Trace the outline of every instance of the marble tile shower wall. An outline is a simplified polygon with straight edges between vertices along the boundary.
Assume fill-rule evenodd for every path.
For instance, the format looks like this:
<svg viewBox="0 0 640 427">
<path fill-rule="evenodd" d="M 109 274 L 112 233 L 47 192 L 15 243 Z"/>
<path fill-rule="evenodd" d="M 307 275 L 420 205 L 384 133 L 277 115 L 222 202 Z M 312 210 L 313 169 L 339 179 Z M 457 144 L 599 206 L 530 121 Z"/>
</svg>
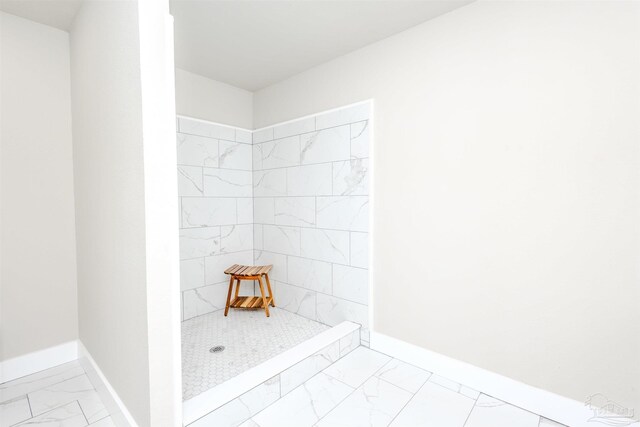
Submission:
<svg viewBox="0 0 640 427">
<path fill-rule="evenodd" d="M 274 264 L 271 276 L 277 306 L 305 317 L 333 326 L 346 319 L 361 324 L 363 344 L 368 344 L 368 311 L 369 285 L 368 281 L 369 143 L 369 104 L 362 104 L 253 132 L 182 117 L 178 118 L 178 173 L 180 208 L 180 247 L 183 320 L 224 308 L 228 283 L 223 269 L 234 263 Z"/>
<path fill-rule="evenodd" d="M 362 324 L 362 344 L 368 344 L 368 310 L 369 288 L 368 278 L 369 206 L 369 103 L 350 107 L 253 132 L 254 258 L 255 264 L 273 264 L 274 268 L 271 274 L 277 306 L 331 326 L 347 320 Z"/>
<path fill-rule="evenodd" d="M 180 243 L 182 306 L 183 320 L 211 312 L 224 307 L 227 285 L 223 271 L 229 265 L 235 263 L 253 263 L 252 135 L 250 131 L 179 117 L 178 122 L 177 145 L 178 173 L 178 187 L 180 214 Z"/>
</svg>

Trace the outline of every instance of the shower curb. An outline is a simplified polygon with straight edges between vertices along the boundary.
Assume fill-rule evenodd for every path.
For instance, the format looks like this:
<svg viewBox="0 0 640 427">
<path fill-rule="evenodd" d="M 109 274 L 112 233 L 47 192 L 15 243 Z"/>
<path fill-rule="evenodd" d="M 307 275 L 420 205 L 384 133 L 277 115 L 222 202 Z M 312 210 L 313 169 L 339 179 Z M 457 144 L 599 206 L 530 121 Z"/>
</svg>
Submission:
<svg viewBox="0 0 640 427">
<path fill-rule="evenodd" d="M 222 424 L 238 425 L 243 422 L 286 394 L 291 390 L 325 368 L 327 364 L 333 363 L 360 345 L 360 325 L 347 321 L 339 324 L 219 385 L 183 402 L 183 425 L 194 427 L 209 425 L 215 420 L 215 425 Z"/>
</svg>

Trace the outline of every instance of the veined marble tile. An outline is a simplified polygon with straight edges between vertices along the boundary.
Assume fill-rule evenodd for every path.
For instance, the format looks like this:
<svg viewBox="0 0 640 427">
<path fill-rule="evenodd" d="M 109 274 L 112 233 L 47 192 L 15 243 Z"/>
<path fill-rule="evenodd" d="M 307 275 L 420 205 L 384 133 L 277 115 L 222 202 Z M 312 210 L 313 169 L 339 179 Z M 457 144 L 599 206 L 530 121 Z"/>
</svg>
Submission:
<svg viewBox="0 0 640 427">
<path fill-rule="evenodd" d="M 368 233 L 356 232 L 350 232 L 350 265 L 353 266 L 363 268 L 368 268 L 369 266 L 368 258 L 369 248 L 368 237 Z"/>
<path fill-rule="evenodd" d="M 300 164 L 311 164 L 347 160 L 350 158 L 350 129 L 348 125 L 326 129 L 320 131 L 307 134 L 301 136 L 300 145 L 301 149 L 300 154 Z"/>
<path fill-rule="evenodd" d="M 255 145 L 253 150 L 254 156 L 258 156 L 253 159 L 257 169 L 271 169 L 300 165 L 300 137 L 296 135 Z"/>
<path fill-rule="evenodd" d="M 201 287 L 205 285 L 204 262 L 204 258 L 194 258 L 196 259 L 182 260 L 180 262 L 180 284 L 181 290 L 191 289 Z"/>
<path fill-rule="evenodd" d="M 344 264 L 348 264 L 350 256 L 349 253 L 349 233 L 345 231 L 324 230 L 320 229 L 301 228 L 301 256 L 323 261 Z"/>
<path fill-rule="evenodd" d="M 369 187 L 368 159 L 354 159 L 350 160 L 333 163 L 333 195 L 368 195 Z"/>
<path fill-rule="evenodd" d="M 464 427 L 488 427 L 499 426 L 522 427 L 538 427 L 540 420 L 540 416 L 486 395 L 481 394 Z"/>
<path fill-rule="evenodd" d="M 359 329 L 343 337 L 339 340 L 340 352 L 340 357 L 344 357 L 344 356 L 360 346 L 361 342 L 360 335 L 360 329 Z"/>
<path fill-rule="evenodd" d="M 208 197 L 252 197 L 252 173 L 248 171 L 228 170 L 224 169 L 204 168 L 204 195 Z"/>
<path fill-rule="evenodd" d="M 208 122 L 195 120 L 190 118 L 178 117 L 178 129 L 180 133 L 185 133 L 193 135 L 197 135 L 211 138 L 222 139 L 230 141 L 235 141 L 235 128 L 216 124 Z"/>
<path fill-rule="evenodd" d="M 236 198 L 237 206 L 237 220 L 238 224 L 253 224 L 253 198 Z"/>
<path fill-rule="evenodd" d="M 183 320 L 188 319 L 224 308 L 226 303 L 226 298 L 228 290 L 228 282 L 188 290 L 183 292 Z"/>
<path fill-rule="evenodd" d="M 256 423 L 253 419 L 249 419 L 238 426 L 239 427 L 261 427 L 260 425 Z"/>
<path fill-rule="evenodd" d="M 28 394 L 30 404 L 33 414 L 37 416 L 55 408 L 77 400 L 81 407 L 83 412 L 89 421 L 100 419 L 108 415 L 107 411 L 86 375 L 83 375 L 66 380 L 60 383 L 54 384 Z"/>
<path fill-rule="evenodd" d="M 247 420 L 280 398 L 280 381 L 278 375 L 242 395 L 189 425 L 189 427 L 235 427 Z"/>
<path fill-rule="evenodd" d="M 180 257 L 182 260 L 214 255 L 220 252 L 220 227 L 205 227 L 184 229 L 180 229 Z"/>
<path fill-rule="evenodd" d="M 316 292 L 310 291 L 280 282 L 276 282 L 276 290 L 274 290 L 276 305 L 281 308 L 312 320 L 316 318 Z"/>
<path fill-rule="evenodd" d="M 244 224 L 242 225 L 221 226 L 220 249 L 221 253 L 227 253 L 245 251 L 249 251 L 253 249 L 253 224 Z"/>
<path fill-rule="evenodd" d="M 333 267 L 333 295 L 340 298 L 345 299 L 362 304 L 367 305 L 369 296 L 368 289 L 368 270 L 359 268 L 346 266 L 335 264 Z"/>
<path fill-rule="evenodd" d="M 564 425 L 549 419 L 540 416 L 540 420 L 539 427 L 568 427 Z"/>
<path fill-rule="evenodd" d="M 376 377 L 371 377 L 366 382 L 350 395 L 316 425 L 321 426 L 343 426 L 347 427 L 370 426 L 387 426 L 411 398 L 412 394 Z"/>
<path fill-rule="evenodd" d="M 273 127 L 272 127 L 264 129 L 253 132 L 252 136 L 252 140 L 253 144 L 255 144 L 267 141 L 274 139 L 274 136 Z"/>
<path fill-rule="evenodd" d="M 281 380 L 281 393 L 283 396 L 303 383 L 313 376 L 327 367 L 332 363 L 339 359 L 340 355 L 340 343 L 337 341 L 318 352 L 310 356 L 287 369 L 280 374 Z"/>
<path fill-rule="evenodd" d="M 315 218 L 316 214 L 315 207 L 315 197 L 284 197 L 284 198 L 275 198 L 275 205 L 274 218 L 277 225 L 303 226 L 310 227 L 315 226 Z"/>
<path fill-rule="evenodd" d="M 369 119 L 370 110 L 369 103 L 364 103 L 332 111 L 316 116 L 316 130 L 343 125 L 345 124 L 363 121 Z"/>
<path fill-rule="evenodd" d="M 316 213 L 317 227 L 330 229 L 343 230 L 367 232 L 369 224 L 369 200 L 368 196 L 336 196 L 334 197 L 318 197 L 316 200 Z"/>
<path fill-rule="evenodd" d="M 218 140 L 206 137 L 177 133 L 177 160 L 179 165 L 203 166 L 210 167 L 218 167 Z"/>
<path fill-rule="evenodd" d="M 370 146 L 369 131 L 370 121 L 363 121 L 361 122 L 351 124 L 351 158 L 369 158 L 369 144 Z"/>
<path fill-rule="evenodd" d="M 315 130 L 315 116 L 313 116 L 282 124 L 274 127 L 274 139 L 281 138 L 311 132 Z"/>
<path fill-rule="evenodd" d="M 22 396 L 0 403 L 0 427 L 8 427 L 31 418 L 31 413 L 26 396 Z"/>
<path fill-rule="evenodd" d="M 234 264 L 251 265 L 253 264 L 253 251 L 249 250 L 235 253 L 226 253 L 205 258 L 205 282 L 207 285 L 216 284 L 224 282 L 229 282 L 229 276 L 224 274 L 224 270 L 225 270 Z"/>
<path fill-rule="evenodd" d="M 287 256 L 263 250 L 255 250 L 254 255 L 255 265 L 273 265 L 273 267 L 269 274 L 270 279 L 280 281 L 287 282 Z M 275 297 L 278 301 L 278 296 L 276 293 Z"/>
<path fill-rule="evenodd" d="M 110 416 L 103 418 L 91 424 L 89 424 L 93 427 L 115 427 L 115 424 Z"/>
<path fill-rule="evenodd" d="M 87 421 L 77 401 L 72 402 L 28 420 L 18 425 L 19 426 L 34 426 L 32 425 L 47 427 L 82 427 L 87 426 Z"/>
<path fill-rule="evenodd" d="M 317 294 L 317 320 L 322 323 L 332 326 L 334 326 L 345 320 L 360 324 L 363 328 L 368 328 L 368 310 L 367 306 L 320 293 Z"/>
<path fill-rule="evenodd" d="M 236 128 L 235 133 L 235 141 L 247 144 L 252 144 L 252 131 Z"/>
<path fill-rule="evenodd" d="M 4 383 L 0 385 L 0 402 L 4 402 L 10 400 L 23 396 L 31 392 L 66 380 L 84 374 L 84 370 L 77 361 L 73 361 L 42 371 Z"/>
<path fill-rule="evenodd" d="M 263 225 L 263 245 L 265 250 L 288 255 L 300 255 L 300 229 L 296 227 L 291 227 L 268 225 Z"/>
<path fill-rule="evenodd" d="M 424 384 L 428 380 L 431 373 L 396 359 L 392 359 L 378 371 L 375 375 L 380 378 L 397 386 L 413 394 L 417 392 Z"/>
<path fill-rule="evenodd" d="M 275 224 L 275 198 L 258 198 L 254 199 L 254 217 L 256 223 L 265 224 Z"/>
<path fill-rule="evenodd" d="M 359 347 L 354 350 L 323 371 L 325 373 L 355 388 L 363 384 L 366 379 L 370 377 L 392 359 L 388 356 L 383 354 L 363 347 Z"/>
<path fill-rule="evenodd" d="M 263 225 L 259 224 L 254 224 L 253 245 L 253 249 L 258 250 L 262 250 L 264 249 L 263 244 Z"/>
<path fill-rule="evenodd" d="M 390 426 L 398 427 L 426 425 L 431 425 L 441 427 L 463 427 L 468 416 L 472 409 L 475 402 L 471 399 L 440 386 L 434 383 L 427 382 L 418 392 L 394 420 Z M 491 427 L 501 426 L 503 424 L 496 424 Z"/>
<path fill-rule="evenodd" d="M 234 198 L 196 198 L 184 197 L 181 202 L 181 215 L 183 228 L 200 227 L 222 225 L 235 224 L 237 220 L 236 201 Z"/>
<path fill-rule="evenodd" d="M 202 168 L 193 166 L 178 166 L 178 196 L 202 196 L 203 192 L 203 181 Z"/>
<path fill-rule="evenodd" d="M 433 374 L 429 380 L 431 382 L 435 383 L 451 390 L 462 394 L 474 400 L 478 399 L 479 392 L 466 386 L 462 385 L 447 378 Z"/>
<path fill-rule="evenodd" d="M 252 146 L 248 144 L 228 141 L 220 141 L 219 146 L 218 168 L 243 170 L 248 171 L 252 171 Z"/>
<path fill-rule="evenodd" d="M 311 290 L 331 294 L 332 290 L 332 267 L 330 263 L 304 258 L 290 256 L 288 259 L 288 283 Z"/>
<path fill-rule="evenodd" d="M 318 164 L 286 168 L 287 195 L 292 196 L 305 196 L 328 195 L 332 195 L 332 166 L 329 162 L 324 164 Z"/>
<path fill-rule="evenodd" d="M 254 421 L 261 427 L 299 427 L 312 426 L 354 390 L 352 388 L 322 373 L 315 376 L 294 390 L 254 417 Z"/>
<path fill-rule="evenodd" d="M 273 170 L 258 171 L 254 171 L 253 176 L 254 197 L 264 197 L 283 196 L 287 195 L 287 169 L 271 169 Z"/>
</svg>

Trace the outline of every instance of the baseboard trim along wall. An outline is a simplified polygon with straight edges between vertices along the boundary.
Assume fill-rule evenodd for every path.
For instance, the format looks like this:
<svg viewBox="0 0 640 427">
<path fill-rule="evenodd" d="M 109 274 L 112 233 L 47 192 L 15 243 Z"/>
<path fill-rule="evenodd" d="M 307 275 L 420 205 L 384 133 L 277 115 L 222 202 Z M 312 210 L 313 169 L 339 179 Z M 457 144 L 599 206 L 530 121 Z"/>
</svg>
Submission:
<svg viewBox="0 0 640 427">
<path fill-rule="evenodd" d="M 371 348 L 375 350 L 470 387 L 496 398 L 563 424 L 574 427 L 593 427 L 594 422 L 588 422 L 594 415 L 593 410 L 583 402 L 579 402 L 526 384 L 495 373 L 388 336 L 377 332 L 371 331 Z M 640 423 L 628 424 L 637 427 Z"/>
<path fill-rule="evenodd" d="M 75 340 L 13 358 L 0 362 L 0 383 L 6 382 L 63 364 L 77 359 L 78 353 L 77 341 Z"/>
<path fill-rule="evenodd" d="M 137 424 L 115 390 L 111 385 L 91 355 L 80 340 L 77 344 L 78 352 L 78 361 L 84 369 L 86 373 L 108 411 L 115 425 L 119 427 L 137 427 Z"/>
</svg>

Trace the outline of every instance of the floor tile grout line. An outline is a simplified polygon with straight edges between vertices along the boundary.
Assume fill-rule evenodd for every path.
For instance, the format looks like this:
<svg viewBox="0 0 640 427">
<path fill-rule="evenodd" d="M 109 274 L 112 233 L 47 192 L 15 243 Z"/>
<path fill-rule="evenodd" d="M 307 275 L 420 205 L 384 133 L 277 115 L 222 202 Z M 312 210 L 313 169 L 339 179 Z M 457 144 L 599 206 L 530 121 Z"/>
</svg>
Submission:
<svg viewBox="0 0 640 427">
<path fill-rule="evenodd" d="M 78 400 L 74 401 L 77 403 L 81 411 L 81 412 L 87 423 L 88 426 L 90 423 L 87 416 L 86 415 L 83 409 L 81 404 L 80 406 L 80 401 Z"/>
</svg>

